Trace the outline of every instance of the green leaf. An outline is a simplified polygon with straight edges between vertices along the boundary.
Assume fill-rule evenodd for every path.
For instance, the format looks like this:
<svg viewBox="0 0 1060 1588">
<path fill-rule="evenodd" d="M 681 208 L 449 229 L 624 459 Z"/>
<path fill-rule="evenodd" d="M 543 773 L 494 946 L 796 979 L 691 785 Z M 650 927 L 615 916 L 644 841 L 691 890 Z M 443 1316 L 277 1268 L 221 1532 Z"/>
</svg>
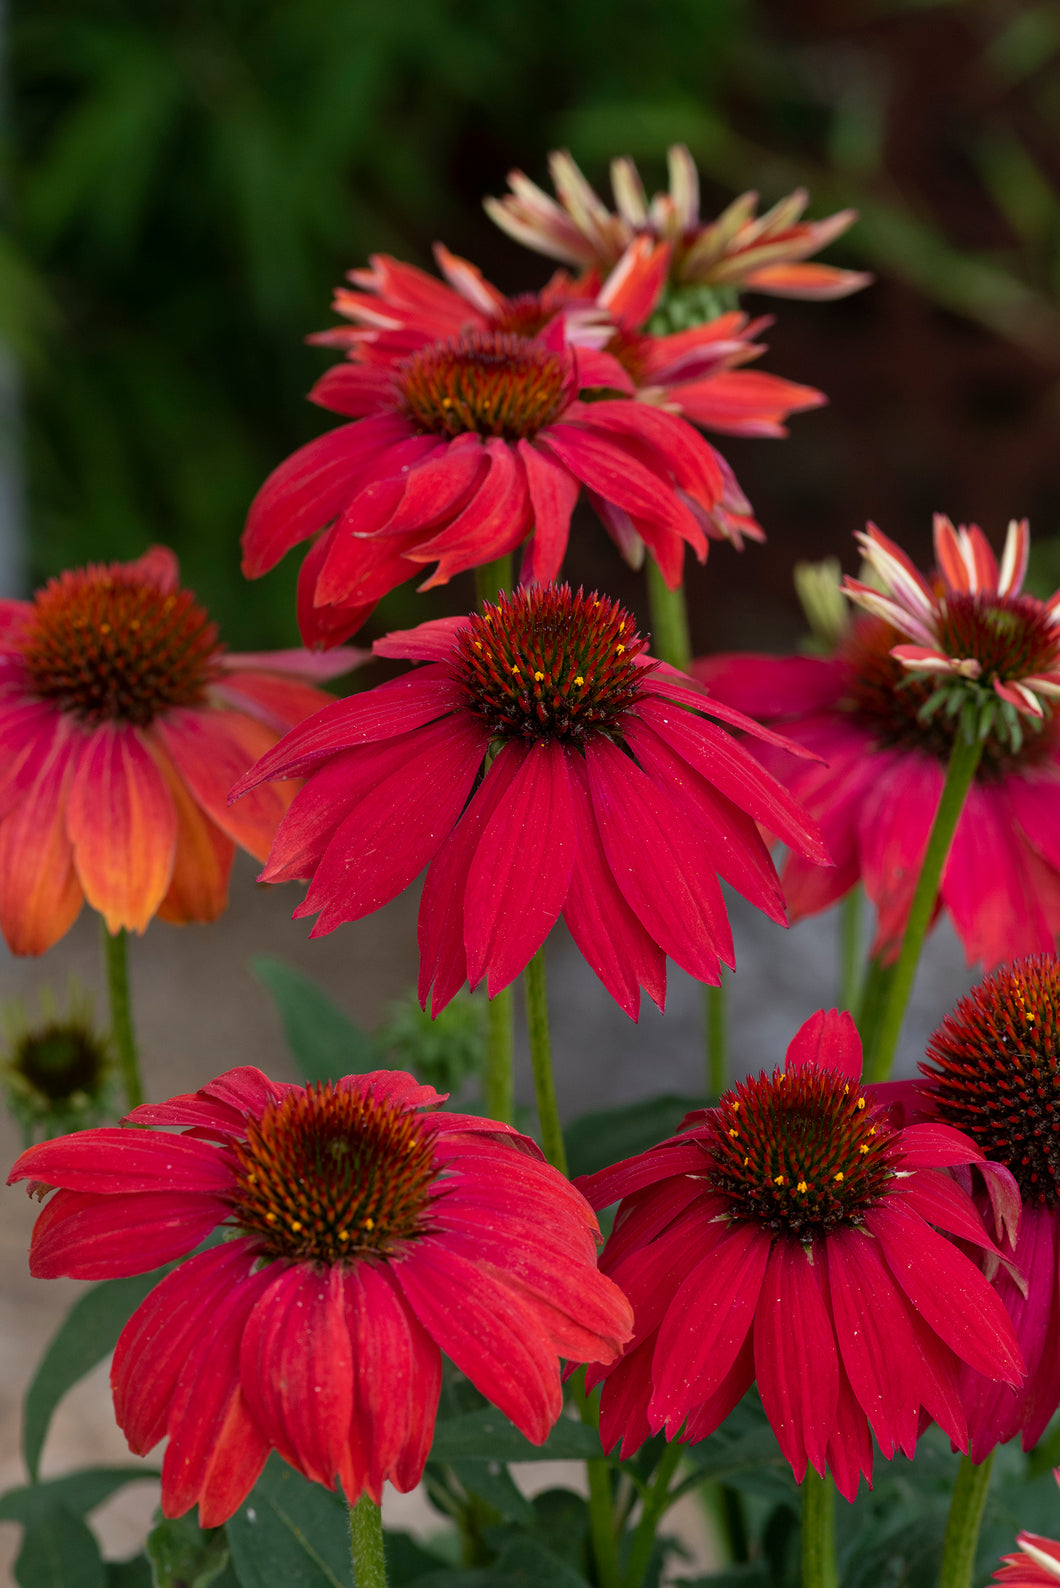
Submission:
<svg viewBox="0 0 1060 1588">
<path fill-rule="evenodd" d="M 150 1564 L 146 1555 L 141 1554 L 128 1560 L 117 1562 L 110 1561 L 104 1562 L 106 1588 L 154 1588 L 154 1584 Z M 213 1588 L 222 1588 L 221 1584 L 215 1584 Z M 238 1588 L 238 1584 L 233 1584 L 233 1588 Z"/>
<path fill-rule="evenodd" d="M 98 1507 L 120 1488 L 132 1482 L 158 1480 L 161 1474 L 158 1469 L 132 1465 L 109 1468 L 88 1468 L 40 1483 L 18 1487 L 0 1495 L 0 1520 L 17 1521 L 27 1526 L 35 1524 L 38 1517 L 56 1506 L 62 1506 L 76 1516 L 82 1517 Z"/>
<path fill-rule="evenodd" d="M 347 1507 L 340 1497 L 305 1479 L 273 1454 L 252 1493 L 226 1525 L 227 1538 L 241 1588 L 336 1588 L 352 1588 Z"/>
<path fill-rule="evenodd" d="M 334 1080 L 378 1067 L 378 1056 L 371 1037 L 356 1026 L 332 1001 L 318 985 L 296 968 L 270 957 L 260 956 L 250 960 L 251 970 L 272 996 L 281 1019 L 286 1040 L 301 1076 L 307 1082 Z"/>
<path fill-rule="evenodd" d="M 497 1410 L 489 1408 L 452 1418 L 437 1426 L 431 1451 L 431 1459 L 450 1462 L 473 1460 L 505 1462 L 568 1459 L 582 1460 L 601 1456 L 598 1431 L 567 1418 L 561 1418 L 544 1444 L 534 1446 Z"/>
<path fill-rule="evenodd" d="M 429 1573 L 416 1581 L 415 1588 L 589 1588 L 585 1578 L 546 1547 L 524 1533 L 519 1532 L 512 1535 L 501 1551 L 495 1565 L 486 1568 L 452 1569 Z"/>
<path fill-rule="evenodd" d="M 468 1459 L 451 1462 L 451 1467 L 456 1477 L 466 1490 L 475 1495 L 498 1514 L 503 1521 L 532 1528 L 534 1521 L 533 1505 L 518 1490 L 505 1465 L 493 1461 Z"/>
<path fill-rule="evenodd" d="M 76 1301 L 48 1348 L 27 1393 L 24 1412 L 23 1455 L 31 1478 L 37 1480 L 41 1454 L 54 1410 L 66 1392 L 112 1351 L 128 1318 L 158 1281 L 158 1271 L 142 1275 L 107 1281 L 95 1286 Z"/>
<path fill-rule="evenodd" d="M 21 1588 L 106 1588 L 104 1566 L 96 1539 L 82 1519 L 60 1502 L 37 1509 L 32 1521 L 26 1528 L 21 1548 L 15 1563 L 14 1575 Z"/>
<path fill-rule="evenodd" d="M 192 1511 L 180 1518 L 163 1520 L 149 1533 L 146 1547 L 153 1569 L 154 1588 L 207 1588 L 215 1583 L 229 1563 L 229 1548 L 223 1527 L 208 1529 L 200 1528 Z"/>
<path fill-rule="evenodd" d="M 589 1113 L 572 1122 L 564 1132 L 570 1176 L 590 1174 L 642 1152 L 675 1134 L 687 1112 L 706 1106 L 703 1098 L 674 1095 L 663 1095 L 616 1108 Z"/>
<path fill-rule="evenodd" d="M 387 1576 L 389 1588 L 411 1588 L 412 1583 L 418 1584 L 425 1573 L 436 1571 L 445 1564 L 437 1555 L 426 1549 L 410 1534 L 390 1530 L 384 1532 L 384 1546 Z"/>
</svg>

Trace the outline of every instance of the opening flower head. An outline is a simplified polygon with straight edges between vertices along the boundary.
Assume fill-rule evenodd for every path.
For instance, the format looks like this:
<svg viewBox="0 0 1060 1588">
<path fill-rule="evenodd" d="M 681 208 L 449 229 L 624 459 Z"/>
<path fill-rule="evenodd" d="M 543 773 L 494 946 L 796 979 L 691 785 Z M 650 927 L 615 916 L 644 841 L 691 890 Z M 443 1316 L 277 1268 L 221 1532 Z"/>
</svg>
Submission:
<svg viewBox="0 0 1060 1588">
<path fill-rule="evenodd" d="M 31 601 L 0 601 L 0 928 L 14 953 L 40 954 L 66 932 L 86 900 L 103 915 L 109 930 L 144 930 L 156 913 L 171 921 L 210 920 L 222 911 L 236 843 L 263 857 L 293 789 L 262 791 L 242 812 L 229 811 L 225 798 L 233 780 L 284 731 L 330 698 L 307 682 L 347 671 L 357 658 L 347 651 L 321 662 L 297 651 L 241 656 L 226 653 L 214 625 L 191 592 L 180 587 L 176 558 L 161 547 L 132 562 L 93 565 L 52 578 Z"/>
<path fill-rule="evenodd" d="M 734 739 L 727 726 L 775 738 L 748 719 L 721 706 L 680 673 L 651 659 L 629 613 L 605 597 L 561 585 L 524 586 L 468 618 L 438 620 L 376 642 L 376 653 L 428 664 L 399 679 L 331 707 L 285 739 L 235 786 L 234 797 L 270 778 L 308 777 L 275 839 L 264 880 L 313 879 L 296 915 L 319 914 L 314 936 L 372 912 L 428 868 L 420 908 L 420 1000 L 438 1013 L 464 984 L 485 978 L 491 996 L 523 970 L 561 913 L 583 955 L 624 1010 L 636 1019 L 642 987 L 662 1005 L 667 953 L 693 975 L 715 984 L 734 950 L 718 873 L 775 920 L 784 920 L 784 904 L 757 822 L 764 821 L 798 852 L 819 865 L 829 859 L 802 810 Z"/>
<path fill-rule="evenodd" d="M 48 988 L 42 990 L 36 1017 L 15 1000 L 2 1006 L 4 1045 L 0 1059 L 0 1088 L 28 1146 L 35 1140 L 93 1126 L 118 1113 L 113 1095 L 114 1059 L 108 1038 L 96 1028 L 90 998 L 74 984 L 66 1008 L 61 1008 Z"/>
<path fill-rule="evenodd" d="M 755 1381 L 767 1415 L 798 1482 L 811 1463 L 821 1475 L 830 1468 L 840 1492 L 852 1500 L 862 1475 L 872 1479 L 871 1427 L 885 1456 L 915 1449 L 921 1407 L 963 1448 L 968 1426 L 952 1381 L 959 1363 L 970 1363 L 990 1379 L 1018 1385 L 1023 1367 L 1009 1315 L 977 1266 L 947 1238 L 953 1235 L 988 1253 L 996 1250 L 970 1197 L 946 1169 L 982 1161 L 970 1139 L 942 1124 L 897 1127 L 873 1089 L 861 1086 L 861 1045 L 851 1015 L 820 1011 L 801 1028 L 789 1046 L 784 1069 L 750 1078 L 724 1095 L 716 1108 L 688 1115 L 679 1134 L 658 1147 L 578 1182 L 595 1208 L 622 1199 L 600 1265 L 626 1290 L 634 1307 L 634 1338 L 620 1362 L 589 1372 L 588 1381 L 602 1379 L 601 1430 L 606 1449 L 621 1441 L 625 1457 L 654 1432 L 695 1442 L 710 1435 Z"/>
<path fill-rule="evenodd" d="M 1055 706 L 1060 675 L 1060 594 L 1045 602 L 1022 590 L 1029 542 L 1025 522 L 1011 525 L 1000 564 L 977 527 L 957 529 L 941 515 L 935 524 L 938 571 L 928 578 L 874 526 L 859 538 L 878 583 L 847 579 L 844 586 L 858 608 L 829 656 L 778 657 L 739 653 L 702 658 L 691 671 L 729 704 L 774 726 L 827 763 L 827 771 L 759 749 L 762 758 L 821 822 L 837 866 L 828 874 L 791 856 L 781 874 L 794 919 L 828 908 L 859 882 L 879 912 L 873 955 L 897 955 L 955 741 L 980 736 L 979 762 L 942 873 L 938 903 L 951 917 L 969 960 L 991 968 L 1015 956 L 1053 951 L 1060 926 L 1060 719 Z"/>
<path fill-rule="evenodd" d="M 903 551 L 872 525 L 857 537 L 865 557 L 883 587 L 878 591 L 858 580 L 847 578 L 843 587 L 856 603 L 884 620 L 915 643 L 894 645 L 890 654 L 914 676 L 930 675 L 936 686 L 917 711 L 924 723 L 937 713 L 963 720 L 967 729 L 984 738 L 993 733 L 1019 751 L 1027 718 L 1042 722 L 1060 692 L 1060 591 L 1045 603 L 1021 591 L 1030 547 L 1027 520 L 1010 522 L 1001 567 L 978 525 L 954 527 L 946 516 L 935 515 L 934 536 L 938 573 L 933 583 L 922 575 Z"/>
<path fill-rule="evenodd" d="M 308 1478 L 334 1489 L 339 1478 L 351 1505 L 365 1491 L 378 1503 L 385 1479 L 406 1491 L 418 1483 L 430 1447 L 440 1388 L 441 1351 L 534 1442 L 542 1443 L 562 1409 L 558 1358 L 611 1361 L 629 1336 L 629 1303 L 595 1265 L 596 1221 L 584 1200 L 525 1137 L 500 1122 L 438 1111 L 444 1098 L 401 1071 L 381 1071 L 311 1087 L 275 1084 L 254 1068 L 224 1073 L 195 1093 L 133 1110 L 128 1129 L 91 1130 L 37 1146 L 20 1156 L 9 1178 L 54 1191 L 37 1221 L 29 1259 L 35 1275 L 102 1279 L 145 1272 L 165 1262 L 186 1257 L 149 1295 L 126 1325 L 115 1350 L 112 1379 L 116 1415 L 133 1451 L 143 1454 L 168 1435 L 162 1471 L 162 1511 L 173 1518 L 197 1502 L 202 1527 L 219 1526 L 239 1507 L 273 1448 Z M 227 1227 L 229 1240 L 187 1257 L 218 1225 Z"/>
<path fill-rule="evenodd" d="M 636 238 L 645 235 L 668 242 L 672 249 L 671 278 L 676 284 L 763 291 L 790 297 L 835 298 L 854 292 L 872 280 L 866 274 L 803 262 L 844 232 L 857 216 L 846 210 L 819 222 L 801 220 L 809 196 L 799 188 L 759 217 L 757 193 L 743 193 L 713 223 L 701 221 L 698 172 L 687 147 L 675 144 L 668 150 L 669 190 L 648 199 L 633 161 L 625 157 L 612 162 L 611 173 L 616 212 L 608 211 L 567 151 L 554 152 L 548 159 L 558 203 L 518 170 L 509 173 L 510 195 L 484 200 L 488 215 L 515 240 L 542 254 L 579 267 L 609 271 Z"/>
</svg>

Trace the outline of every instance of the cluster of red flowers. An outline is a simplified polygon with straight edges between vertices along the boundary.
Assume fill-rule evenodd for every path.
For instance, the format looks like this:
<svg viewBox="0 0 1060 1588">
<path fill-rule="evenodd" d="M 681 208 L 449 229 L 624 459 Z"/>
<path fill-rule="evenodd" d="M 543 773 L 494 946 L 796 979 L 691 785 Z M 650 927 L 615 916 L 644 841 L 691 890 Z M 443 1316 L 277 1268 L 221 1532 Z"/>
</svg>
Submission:
<svg viewBox="0 0 1060 1588">
<path fill-rule="evenodd" d="M 778 437 L 788 414 L 824 401 L 817 391 L 748 369 L 764 325 L 726 302 L 734 287 L 826 298 L 856 289 L 866 278 L 805 261 L 852 218 L 802 223 L 802 194 L 758 218 L 753 194 L 704 225 L 688 153 L 672 150 L 670 191 L 648 202 L 628 161 L 613 169 L 617 213 L 608 212 L 567 156 L 556 157 L 557 204 L 519 174 L 491 212 L 514 236 L 566 264 L 538 293 L 506 298 L 467 262 L 438 247 L 440 278 L 380 256 L 334 302 L 347 324 L 315 338 L 345 353 L 310 396 L 347 420 L 281 463 L 254 501 L 244 536 L 244 571 L 255 578 L 305 540 L 297 616 L 310 652 L 230 657 L 166 552 L 65 574 L 0 616 L 0 927 L 15 953 L 41 953 L 68 929 L 85 898 L 112 932 L 217 915 L 237 842 L 265 861 L 265 881 L 310 880 L 297 914 L 317 916 L 313 936 L 373 912 L 426 872 L 419 918 L 420 1000 L 437 1014 L 466 983 L 496 995 L 528 965 L 561 915 L 581 953 L 621 1008 L 636 1020 L 642 989 L 662 1008 L 668 958 L 714 986 L 734 953 L 720 878 L 776 922 L 825 909 L 860 881 L 878 909 L 877 955 L 897 953 L 956 735 L 977 734 L 982 754 L 939 890 L 973 961 L 1038 955 L 997 972 L 939 1028 L 917 1087 L 863 1086 L 860 1038 L 850 1015 L 819 1011 L 791 1041 L 785 1064 L 739 1083 L 659 1146 L 572 1185 L 508 1124 L 441 1110 L 446 1099 L 397 1070 L 301 1088 L 237 1068 L 191 1095 L 133 1109 L 126 1122 L 30 1147 L 11 1172 L 49 1199 L 33 1233 L 32 1272 L 94 1279 L 131 1275 L 183 1258 L 127 1323 L 113 1360 L 116 1415 L 137 1453 L 164 1438 L 163 1509 L 218 1526 L 243 1502 L 272 1448 L 309 1478 L 355 1497 L 418 1483 L 430 1448 L 444 1352 L 532 1441 L 543 1442 L 561 1409 L 560 1359 L 591 1364 L 605 1446 L 632 1455 L 650 1435 L 704 1439 L 754 1384 L 796 1478 L 830 1469 L 847 1499 L 872 1472 L 873 1447 L 910 1454 L 931 1420 L 977 1461 L 1017 1433 L 1033 1445 L 1060 1403 L 1060 972 L 1053 953 L 1060 922 L 1060 604 L 1024 593 L 1028 530 L 1013 524 L 1000 566 L 980 530 L 936 522 L 937 573 L 928 579 L 877 529 L 860 538 L 874 581 L 846 582 L 859 614 L 829 659 L 721 655 L 682 672 L 651 655 L 629 611 L 559 582 L 575 503 L 583 490 L 630 564 L 652 555 L 668 587 L 680 585 L 685 548 L 762 536 L 729 467 L 698 429 Z M 523 583 L 466 618 L 434 620 L 375 642 L 374 654 L 417 664 L 380 687 L 332 701 L 312 686 L 368 658 L 339 648 L 391 588 L 432 565 L 428 585 L 520 550 Z M 594 1211 L 620 1203 L 599 1264 Z M 1052 1577 L 1056 1547 L 1037 1539 L 1024 1546 Z M 778 878 L 769 841 L 788 846 Z"/>
</svg>

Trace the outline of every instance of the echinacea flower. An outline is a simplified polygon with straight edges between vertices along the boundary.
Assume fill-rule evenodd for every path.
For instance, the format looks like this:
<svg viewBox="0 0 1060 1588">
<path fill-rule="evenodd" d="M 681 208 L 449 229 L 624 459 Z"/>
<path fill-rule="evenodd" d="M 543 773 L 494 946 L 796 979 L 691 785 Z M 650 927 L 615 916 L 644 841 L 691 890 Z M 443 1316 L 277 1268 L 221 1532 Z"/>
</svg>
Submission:
<svg viewBox="0 0 1060 1588">
<path fill-rule="evenodd" d="M 944 1124 L 892 1127 L 885 1109 L 861 1083 L 861 1043 L 850 1014 L 819 1011 L 795 1034 L 783 1068 L 749 1078 L 722 1096 L 717 1107 L 692 1114 L 669 1142 L 577 1182 L 596 1209 L 622 1199 L 600 1265 L 628 1294 L 634 1309 L 634 1337 L 616 1364 L 588 1370 L 587 1385 L 603 1379 L 600 1427 L 605 1450 L 620 1442 L 625 1457 L 654 1433 L 695 1442 L 709 1436 L 756 1381 L 767 1417 L 799 1483 L 810 1464 L 822 1477 L 828 1467 L 841 1494 L 852 1501 L 862 1474 L 872 1481 L 872 1430 L 885 1457 L 915 1450 L 921 1407 L 964 1449 L 968 1434 L 954 1375 L 962 1361 L 1007 1384 L 1019 1384 L 1023 1366 L 1009 1315 L 975 1263 L 946 1237 L 954 1236 L 990 1253 L 995 1250 L 972 1200 L 945 1171 L 982 1160 L 972 1141 Z"/>
<path fill-rule="evenodd" d="M 262 859 L 294 788 L 261 790 L 245 807 L 232 811 L 225 802 L 232 783 L 287 730 L 331 698 L 302 680 L 327 678 L 348 670 L 362 653 L 344 652 L 325 659 L 289 651 L 239 656 L 223 652 L 216 628 L 190 591 L 181 589 L 174 554 L 157 546 L 135 562 L 90 566 L 52 578 L 31 601 L 4 600 L 0 610 L 0 929 L 15 954 L 41 955 L 69 929 L 86 898 L 113 933 L 123 928 L 142 932 L 155 914 L 174 922 L 213 920 L 224 908 L 235 844 Z"/>
<path fill-rule="evenodd" d="M 1000 567 L 978 527 L 958 530 L 941 515 L 934 523 L 938 575 L 928 580 L 876 529 L 861 538 L 885 587 L 882 592 L 850 579 L 845 586 L 870 613 L 855 620 L 832 659 L 731 653 L 697 660 L 691 671 L 730 705 L 769 723 L 820 757 L 824 765 L 796 765 L 767 751 L 765 761 L 819 821 L 836 865 L 826 874 L 792 855 L 781 874 L 794 919 L 828 908 L 860 881 L 879 912 L 874 952 L 891 958 L 898 952 L 955 738 L 967 725 L 984 735 L 981 758 L 943 871 L 937 908 L 948 911 L 970 963 L 981 960 L 987 969 L 1018 955 L 1052 952 L 1060 923 L 1060 728 L 1054 703 L 1060 676 L 1060 594 L 1045 602 L 1021 590 L 1027 551 L 1026 524 L 1012 524 Z"/>
<path fill-rule="evenodd" d="M 506 330 L 472 328 L 422 345 L 396 360 L 385 343 L 358 343 L 354 357 L 330 369 L 310 392 L 312 400 L 352 420 L 300 448 L 268 477 L 251 506 L 243 538 L 243 572 L 253 579 L 269 571 L 292 547 L 322 531 L 304 559 L 299 581 L 298 616 L 305 642 L 326 647 L 355 632 L 385 593 L 435 563 L 424 589 L 525 546 L 523 577 L 552 580 L 562 568 L 575 501 L 584 488 L 623 554 L 635 563 L 648 548 L 670 589 L 680 584 L 686 544 L 703 560 L 707 555 L 710 514 L 729 488 L 719 457 L 694 428 L 677 415 L 633 400 L 630 378 L 613 357 L 593 349 L 571 345 L 559 319 L 537 337 Z"/>
<path fill-rule="evenodd" d="M 595 1267 L 596 1222 L 586 1202 L 525 1137 L 492 1120 L 437 1111 L 444 1098 L 402 1071 L 380 1071 L 311 1087 L 274 1083 L 254 1067 L 231 1069 L 197 1092 L 133 1110 L 126 1128 L 91 1130 L 31 1148 L 17 1160 L 9 1180 L 30 1179 L 34 1191 L 57 1187 L 34 1226 L 29 1265 L 37 1277 L 108 1278 L 138 1274 L 185 1257 L 152 1291 L 122 1330 L 111 1371 L 116 1416 L 134 1452 L 144 1454 L 169 1435 L 161 1473 L 164 1515 L 178 1517 L 198 1501 L 201 1526 L 218 1527 L 241 1505 L 273 1448 L 308 1478 L 334 1490 L 338 1478 L 351 1506 L 364 1491 L 378 1504 L 384 1479 L 406 1492 L 418 1482 L 429 1451 L 440 1390 L 441 1351 L 535 1443 L 542 1443 L 562 1409 L 558 1359 L 611 1361 L 629 1336 L 630 1310 L 619 1289 Z M 219 1225 L 232 1238 L 187 1257 Z"/>
<path fill-rule="evenodd" d="M 967 1134 L 986 1158 L 1007 1168 L 1015 1180 L 1022 1206 L 1015 1243 L 1000 1242 L 1006 1264 L 992 1264 L 992 1281 L 1011 1317 L 1027 1369 L 1027 1381 L 1016 1390 L 997 1384 L 964 1367 L 960 1379 L 961 1398 L 967 1412 L 973 1460 L 980 1461 L 996 1446 L 1021 1432 L 1024 1450 L 1034 1448 L 1060 1403 L 1060 1130 L 1060 964 L 1054 956 L 1035 956 L 999 968 L 962 999 L 929 1040 L 915 1119 L 938 1120 Z"/>
<path fill-rule="evenodd" d="M 519 243 L 566 264 L 608 272 L 636 238 L 644 235 L 672 244 L 671 279 L 680 286 L 692 284 L 762 291 L 785 297 L 836 298 L 850 294 L 871 282 L 870 275 L 804 262 L 845 231 L 857 216 L 848 209 L 816 223 L 801 220 L 809 196 L 797 189 L 763 215 L 756 215 L 758 195 L 750 191 L 740 196 L 712 223 L 700 219 L 698 172 L 687 147 L 674 144 L 668 152 L 670 189 L 648 200 L 633 162 L 627 158 L 612 161 L 611 178 L 617 213 L 608 211 L 567 151 L 554 152 L 548 160 L 559 203 L 517 170 L 509 174 L 510 194 L 484 202 L 491 219 Z"/>
<path fill-rule="evenodd" d="M 1017 1534 L 1018 1553 L 1002 1557 L 1002 1564 L 994 1573 L 992 1581 L 1004 1584 L 1009 1588 L 1051 1588 L 1060 1581 L 1060 1542 L 1039 1535 L 1023 1531 Z M 1060 1468 L 1054 1470 L 1054 1476 L 1060 1485 Z"/>
<path fill-rule="evenodd" d="M 471 617 L 436 620 L 376 642 L 376 653 L 429 664 L 325 710 L 281 741 L 237 786 L 232 797 L 271 778 L 307 777 L 277 834 L 263 880 L 313 879 L 296 916 L 319 914 L 313 936 L 371 913 L 428 868 L 419 913 L 420 999 L 438 1013 L 464 984 L 485 980 L 491 997 L 523 970 L 561 913 L 584 957 L 622 1008 L 636 1019 L 642 987 L 662 1006 L 667 954 L 700 980 L 715 984 L 734 953 L 718 872 L 775 921 L 784 921 L 783 899 L 756 820 L 782 832 L 793 851 L 827 865 L 813 822 L 727 731 L 728 726 L 773 736 L 717 703 L 675 670 L 648 659 L 631 617 L 611 600 L 561 586 L 521 588 Z"/>
</svg>

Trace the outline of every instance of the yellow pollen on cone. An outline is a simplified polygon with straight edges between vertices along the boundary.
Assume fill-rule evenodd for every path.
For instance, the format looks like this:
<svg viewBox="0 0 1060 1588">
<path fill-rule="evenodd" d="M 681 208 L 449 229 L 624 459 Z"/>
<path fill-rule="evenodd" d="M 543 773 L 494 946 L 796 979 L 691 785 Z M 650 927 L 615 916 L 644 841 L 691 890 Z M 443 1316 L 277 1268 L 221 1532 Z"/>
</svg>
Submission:
<svg viewBox="0 0 1060 1588">
<path fill-rule="evenodd" d="M 801 1193 L 806 1193 L 808 1189 L 807 1181 L 799 1181 L 796 1189 Z"/>
</svg>

